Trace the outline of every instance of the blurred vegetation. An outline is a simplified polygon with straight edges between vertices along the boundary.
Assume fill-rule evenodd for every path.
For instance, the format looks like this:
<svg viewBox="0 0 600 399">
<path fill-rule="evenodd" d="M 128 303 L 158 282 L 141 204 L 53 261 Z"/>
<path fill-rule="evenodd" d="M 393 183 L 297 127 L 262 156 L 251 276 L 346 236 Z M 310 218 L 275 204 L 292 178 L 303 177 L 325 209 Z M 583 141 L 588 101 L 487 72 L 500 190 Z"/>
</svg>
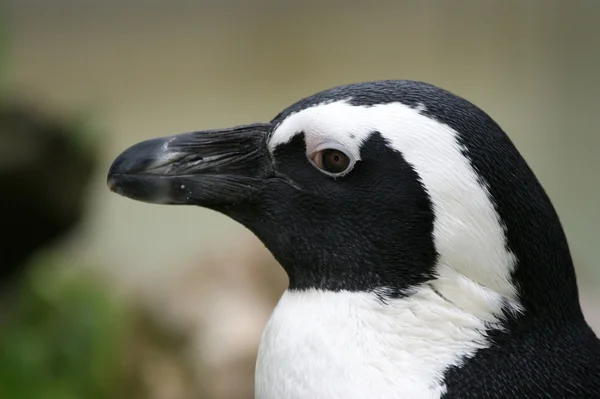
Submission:
<svg viewBox="0 0 600 399">
<path fill-rule="evenodd" d="M 3 203 L 0 209 L 4 233 L 9 237 L 0 248 L 0 399 L 132 399 L 195 398 L 202 397 L 197 390 L 191 363 L 185 356 L 186 337 L 164 326 L 144 306 L 127 303 L 113 295 L 111 283 L 88 271 L 93 268 L 72 265 L 73 261 L 57 249 L 56 244 L 78 225 L 84 213 L 87 182 L 95 168 L 100 145 L 90 139 L 88 117 L 61 119 L 42 113 L 38 105 L 20 101 L 3 84 L 2 74 L 6 72 L 6 33 L 3 29 L 4 14 L 0 13 L 0 150 L 7 161 L 0 164 L 0 187 Z"/>
<path fill-rule="evenodd" d="M 0 305 L 0 399 L 108 399 L 201 398 L 191 361 L 186 355 L 187 337 L 166 327 L 141 306 L 130 307 L 110 293 L 110 282 L 88 272 L 77 272 L 63 267 L 70 262 L 58 253 L 50 251 L 42 251 L 28 265 L 26 274 L 9 298 L 4 297 Z M 165 391 L 175 393 L 167 395 Z"/>
<path fill-rule="evenodd" d="M 11 309 L 4 309 L 3 325 L 0 331 L 0 398 L 25 398 L 32 399 L 127 398 L 124 388 L 124 366 L 121 356 L 123 352 L 124 312 L 106 293 L 106 288 L 93 279 L 67 277 L 62 273 L 55 273 L 62 262 L 47 255 L 43 255 L 28 268 L 30 272 L 20 283 L 16 301 Z"/>
</svg>

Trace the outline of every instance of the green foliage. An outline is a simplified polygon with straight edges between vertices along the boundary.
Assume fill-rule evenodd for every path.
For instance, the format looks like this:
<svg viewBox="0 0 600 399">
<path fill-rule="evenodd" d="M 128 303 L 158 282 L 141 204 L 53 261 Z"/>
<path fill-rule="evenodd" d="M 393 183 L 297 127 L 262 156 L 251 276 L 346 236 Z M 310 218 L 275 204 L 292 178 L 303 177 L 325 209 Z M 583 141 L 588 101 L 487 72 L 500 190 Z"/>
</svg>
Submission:
<svg viewBox="0 0 600 399">
<path fill-rule="evenodd" d="M 22 287 L 17 301 L 9 311 L 10 315 L 0 328 L 0 399 L 117 399 L 122 394 L 123 362 L 121 358 L 123 330 L 123 313 L 114 301 L 106 296 L 107 289 L 92 279 L 65 277 L 51 264 L 41 264 Z"/>
</svg>

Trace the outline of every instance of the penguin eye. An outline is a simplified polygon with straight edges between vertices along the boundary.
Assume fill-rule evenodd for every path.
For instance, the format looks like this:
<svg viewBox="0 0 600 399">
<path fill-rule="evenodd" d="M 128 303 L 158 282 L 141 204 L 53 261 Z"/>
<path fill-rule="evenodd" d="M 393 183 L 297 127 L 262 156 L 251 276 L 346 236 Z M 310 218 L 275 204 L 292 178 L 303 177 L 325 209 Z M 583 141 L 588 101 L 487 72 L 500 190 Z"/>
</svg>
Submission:
<svg viewBox="0 0 600 399">
<path fill-rule="evenodd" d="M 341 149 L 337 148 L 327 147 L 328 148 L 319 149 L 313 152 L 310 157 L 315 166 L 327 174 L 335 176 L 340 176 L 348 172 L 354 164 L 353 158 Z"/>
<path fill-rule="evenodd" d="M 346 170 L 350 163 L 349 157 L 341 151 L 333 149 L 328 149 L 317 152 L 313 160 L 317 166 L 325 171 L 333 174 L 337 174 L 341 173 Z"/>
</svg>

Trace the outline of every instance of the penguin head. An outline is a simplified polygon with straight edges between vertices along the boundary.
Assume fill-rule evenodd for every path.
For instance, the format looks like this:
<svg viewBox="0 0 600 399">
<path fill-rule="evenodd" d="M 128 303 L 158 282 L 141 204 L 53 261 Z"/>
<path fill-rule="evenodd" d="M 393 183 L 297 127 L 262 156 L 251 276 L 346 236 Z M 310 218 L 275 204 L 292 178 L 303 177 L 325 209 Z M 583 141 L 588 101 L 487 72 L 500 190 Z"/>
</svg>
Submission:
<svg viewBox="0 0 600 399">
<path fill-rule="evenodd" d="M 288 274 L 290 290 L 318 289 L 329 291 L 368 291 L 383 298 L 409 296 L 414 288 L 430 283 L 446 300 L 467 303 L 470 298 L 493 298 L 496 311 L 509 309 L 534 315 L 578 313 L 577 289 L 569 251 L 558 217 L 537 179 L 503 130 L 483 111 L 466 100 L 433 85 L 411 81 L 375 81 L 341 86 L 308 97 L 285 109 L 271 121 L 225 129 L 194 132 L 144 141 L 125 150 L 114 162 L 108 174 L 108 186 L 118 194 L 145 202 L 202 206 L 223 213 L 247 227 L 264 243 Z"/>
</svg>

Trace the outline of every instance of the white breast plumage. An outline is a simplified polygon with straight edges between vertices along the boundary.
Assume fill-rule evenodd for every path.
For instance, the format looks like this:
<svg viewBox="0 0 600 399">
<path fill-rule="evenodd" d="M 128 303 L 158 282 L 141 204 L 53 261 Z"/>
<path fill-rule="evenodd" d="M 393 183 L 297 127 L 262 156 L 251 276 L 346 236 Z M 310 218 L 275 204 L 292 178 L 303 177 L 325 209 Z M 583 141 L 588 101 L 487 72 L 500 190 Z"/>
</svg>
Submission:
<svg viewBox="0 0 600 399">
<path fill-rule="evenodd" d="M 385 305 L 375 293 L 362 292 L 288 291 L 284 293 L 264 331 L 258 355 L 256 375 L 256 399 L 304 399 L 308 398 L 331 399 L 350 399 L 439 398 L 445 390 L 442 378 L 444 370 L 488 345 L 484 335 L 488 323 L 442 298 L 429 285 L 417 289 L 408 297 L 397 299 L 387 299 Z M 496 303 L 497 299 L 483 293 L 481 300 Z"/>
</svg>

